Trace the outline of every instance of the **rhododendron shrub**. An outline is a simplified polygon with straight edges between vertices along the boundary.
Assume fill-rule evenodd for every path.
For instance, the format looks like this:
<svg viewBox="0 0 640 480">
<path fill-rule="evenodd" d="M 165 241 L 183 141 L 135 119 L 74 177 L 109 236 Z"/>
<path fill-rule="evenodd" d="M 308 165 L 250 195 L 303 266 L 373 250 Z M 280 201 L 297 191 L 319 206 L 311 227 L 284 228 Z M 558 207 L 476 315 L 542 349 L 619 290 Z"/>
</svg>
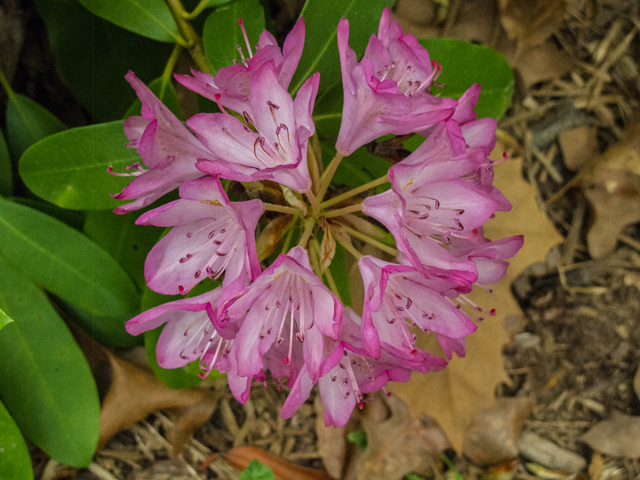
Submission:
<svg viewBox="0 0 640 480">
<path fill-rule="evenodd" d="M 289 392 L 281 414 L 288 419 L 318 385 L 327 425 L 344 426 L 356 405 L 362 409 L 368 394 L 384 388 L 388 381 L 407 381 L 413 372 L 424 374 L 443 369 L 454 354 L 465 355 L 465 338 L 479 328 L 484 315 L 496 314 L 491 305 L 476 306 L 466 295 L 474 288 L 486 288 L 504 275 L 507 261 L 522 246 L 522 237 L 486 239 L 482 224 L 511 205 L 492 184 L 494 162 L 487 157 L 495 144 L 495 119 L 477 119 L 474 109 L 482 88 L 476 83 L 457 100 L 433 94 L 442 68 L 413 36 L 404 34 L 387 7 L 382 13 L 377 34 L 372 36 L 360 60 L 349 45 L 349 20 L 341 19 L 336 31 L 344 97 L 342 117 L 332 160 L 324 164 L 312 142 L 316 131 L 313 114 L 321 74 L 311 74 L 292 95 L 288 90 L 303 51 L 306 26 L 302 17 L 285 40 L 282 51 L 268 31 L 261 34 L 254 51 L 240 20 L 246 46 L 235 63 L 210 74 L 194 70 L 191 75 L 176 75 L 176 81 L 215 104 L 218 112 L 197 114 L 183 123 L 131 72 L 126 76 L 142 102 L 142 114 L 125 120 L 125 133 L 141 160 L 129 168 L 136 177 L 115 199 L 134 200 L 115 209 L 120 214 L 140 209 L 176 187 L 180 198 L 143 213 L 135 223 L 173 228 L 151 249 L 144 267 L 148 287 L 161 294 L 185 294 L 206 278 L 215 280 L 218 286 L 206 293 L 157 306 L 128 321 L 125 328 L 134 335 L 167 323 L 156 345 L 159 366 L 175 369 L 197 359 L 202 378 L 214 369 L 227 373 L 231 390 L 237 401 L 246 402 L 253 380 L 272 381 Z M 422 140 L 413 153 L 390 165 L 386 174 L 346 192 L 331 182 L 334 175 L 356 150 L 384 135 L 413 135 Z M 330 265 L 339 247 L 358 265 L 364 287 L 361 313 L 344 304 Z M 433 335 L 443 349 L 443 359 L 419 348 L 419 337 Z M 366 244 L 378 249 L 361 252 Z"/>
</svg>

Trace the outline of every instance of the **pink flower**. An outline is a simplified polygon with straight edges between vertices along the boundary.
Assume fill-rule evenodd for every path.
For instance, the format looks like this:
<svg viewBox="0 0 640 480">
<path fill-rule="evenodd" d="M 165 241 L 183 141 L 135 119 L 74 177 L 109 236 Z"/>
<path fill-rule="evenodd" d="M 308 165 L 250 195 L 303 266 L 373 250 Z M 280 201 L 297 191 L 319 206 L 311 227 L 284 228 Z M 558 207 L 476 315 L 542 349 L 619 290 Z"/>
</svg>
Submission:
<svg viewBox="0 0 640 480">
<path fill-rule="evenodd" d="M 246 124 L 228 113 L 204 113 L 196 115 L 186 123 L 213 153 L 199 159 L 198 168 L 205 173 L 244 182 L 263 180 L 272 180 L 302 193 L 308 190 L 311 185 L 306 158 L 308 139 L 316 131 L 311 115 L 319 83 L 319 73 L 312 75 L 298 91 L 295 102 L 278 81 L 277 73 L 271 61 L 256 69 L 251 78 L 251 110 L 242 112 Z"/>
<path fill-rule="evenodd" d="M 332 425 L 338 427 L 345 425 L 356 405 L 362 408 L 364 403 L 363 394 L 374 392 L 384 387 L 388 381 L 405 382 L 409 380 L 412 371 L 428 372 L 441 370 L 448 363 L 444 360 L 424 352 L 401 359 L 389 353 L 383 347 L 379 360 L 367 355 L 360 336 L 360 317 L 348 307 L 345 308 L 342 338 L 339 347 L 327 361 L 325 367 L 332 367 L 317 380 L 324 409 L 325 426 Z M 294 384 L 281 412 L 282 418 L 289 418 L 309 396 L 312 387 L 316 382 L 312 381 L 304 367 Z"/>
<path fill-rule="evenodd" d="M 434 332 L 455 339 L 463 338 L 477 329 L 473 320 L 457 308 L 446 296 L 457 296 L 453 284 L 446 280 L 433 277 L 424 277 L 411 266 L 394 264 L 369 256 L 363 256 L 358 263 L 364 283 L 365 296 L 362 320 L 362 337 L 367 353 L 375 358 L 380 358 L 381 345 L 385 344 L 385 349 L 399 358 L 409 358 L 419 353 L 415 347 L 416 335 L 410 331 L 408 327 L 417 327 L 425 333 Z"/>
<path fill-rule="evenodd" d="M 247 46 L 249 58 L 245 58 L 240 47 L 239 50 L 242 57 L 242 62 L 220 69 L 215 76 L 202 72 L 192 70 L 193 77 L 186 75 L 174 75 L 176 79 L 186 87 L 213 101 L 225 107 L 240 113 L 247 111 L 251 114 L 251 79 L 254 73 L 265 63 L 272 62 L 279 83 L 283 89 L 287 90 L 299 62 L 304 44 L 305 34 L 304 19 L 300 18 L 287 36 L 281 52 L 274 37 L 266 30 L 262 32 L 254 55 L 252 51 L 241 19 L 239 20 Z"/>
<path fill-rule="evenodd" d="M 396 20 L 390 23 L 390 9 L 385 8 L 380 21 L 378 36 L 372 35 L 362 60 L 358 63 L 355 53 L 348 44 L 349 28 L 348 20 L 342 19 L 339 24 L 337 37 L 340 56 L 344 93 L 343 117 L 336 147 L 341 154 L 347 156 L 361 146 L 387 134 L 403 134 L 423 130 L 450 117 L 456 104 L 455 100 L 437 98 L 426 92 L 440 71 L 430 61 L 429 54 L 412 35 L 404 35 Z"/>
<path fill-rule="evenodd" d="M 175 227 L 155 245 L 147 257 L 145 264 L 145 275 L 148 287 L 162 294 L 185 294 L 206 277 L 216 278 L 224 272 L 225 299 L 232 296 L 244 287 L 247 277 L 254 280 L 260 273 L 255 242 L 255 227 L 265 208 L 260 200 L 231 203 L 217 177 L 205 177 L 183 184 L 179 191 L 182 198 L 145 213 L 135 222 L 139 224 Z"/>
<path fill-rule="evenodd" d="M 134 173 L 114 175 L 130 175 L 135 177 L 121 193 L 111 195 L 114 199 L 121 200 L 138 199 L 133 202 L 117 207 L 113 212 L 121 214 L 139 209 L 150 204 L 163 195 L 178 187 L 183 183 L 204 176 L 195 166 L 197 159 L 211 155 L 208 151 L 167 107 L 130 71 L 125 77 L 135 90 L 142 103 L 141 116 L 133 116 L 124 121 L 124 131 L 130 142 L 129 147 L 137 149 L 147 169 L 142 166 L 139 162 L 128 166 L 127 169 L 133 169 Z M 110 166 L 108 172 L 113 173 Z"/>
<path fill-rule="evenodd" d="M 307 251 L 300 247 L 295 247 L 287 255 L 281 254 L 256 280 L 233 299 L 225 309 L 229 318 L 218 317 L 221 328 L 225 328 L 225 324 L 241 322 L 236 338 L 237 347 L 238 373 L 247 377 L 255 375 L 265 367 L 263 357 L 274 344 L 278 348 L 284 341 L 288 347 L 285 355 L 281 360 L 286 364 L 291 363 L 294 341 L 302 343 L 303 357 L 311 378 L 315 379 L 319 376 L 324 360 L 325 337 L 338 341 L 340 336 L 343 310 L 343 306 L 312 271 L 309 263 Z"/>
<path fill-rule="evenodd" d="M 433 273 L 461 278 L 461 284 L 474 282 L 477 274 L 475 266 L 471 261 L 452 255 L 445 247 L 450 244 L 452 237 L 472 238 L 477 234 L 477 230 L 495 211 L 497 203 L 491 196 L 464 177 L 478 168 L 475 161 L 464 156 L 453 160 L 415 163 L 407 165 L 401 162 L 390 169 L 389 176 L 392 183 L 392 190 L 367 198 L 363 203 L 363 212 L 379 220 L 393 233 L 399 250 L 406 255 L 413 266 L 425 276 L 430 268 Z"/>
</svg>

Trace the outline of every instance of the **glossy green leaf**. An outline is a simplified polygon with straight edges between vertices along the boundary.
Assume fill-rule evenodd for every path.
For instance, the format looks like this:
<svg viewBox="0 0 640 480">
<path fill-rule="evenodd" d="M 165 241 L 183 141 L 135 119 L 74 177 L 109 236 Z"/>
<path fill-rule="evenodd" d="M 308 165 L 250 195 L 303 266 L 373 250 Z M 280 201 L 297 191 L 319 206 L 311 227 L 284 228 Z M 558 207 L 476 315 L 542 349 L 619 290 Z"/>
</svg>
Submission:
<svg viewBox="0 0 640 480">
<path fill-rule="evenodd" d="M 321 74 L 318 96 L 321 97 L 323 93 L 341 82 L 341 76 L 339 56 L 337 42 L 337 26 L 342 17 L 349 19 L 350 29 L 349 43 L 358 56 L 362 55 L 372 34 L 377 33 L 380 18 L 385 6 L 392 6 L 395 0 L 307 0 L 301 14 L 305 20 L 306 34 L 304 51 L 290 87 L 290 91 L 295 94 L 307 78 L 317 71 Z"/>
<path fill-rule="evenodd" d="M 139 216 L 135 214 L 127 215 L 117 215 L 110 211 L 93 211 L 87 213 L 84 229 L 85 234 L 92 239 L 112 256 L 137 283 L 139 291 L 142 291 L 146 284 L 144 273 L 144 266 L 147 255 L 151 249 L 157 242 L 162 232 L 161 228 L 152 226 L 136 225 L 135 221 Z"/>
<path fill-rule="evenodd" d="M 502 117 L 510 105 L 514 89 L 514 81 L 513 72 L 504 58 L 501 54 L 487 47 L 477 45 L 454 39 L 440 38 L 418 40 L 429 52 L 430 58 L 442 65 L 442 72 L 437 81 L 445 85 L 441 95 L 457 99 L 474 83 L 481 84 L 482 90 L 475 111 L 479 118 L 490 117 L 498 119 Z M 441 89 L 435 88 L 431 91 L 435 94 Z"/>
<path fill-rule="evenodd" d="M 380 157 L 372 155 L 367 152 L 365 147 L 361 147 L 348 157 L 343 159 L 332 180 L 332 185 L 344 187 L 351 189 L 372 181 L 387 174 L 389 169 L 392 165 L 390 162 Z M 323 161 L 326 167 L 335 153 L 335 148 L 334 143 L 321 142 Z M 387 183 L 376 187 L 375 192 L 379 193 L 390 188 L 390 184 Z"/>
<path fill-rule="evenodd" d="M 110 175 L 107 170 L 110 165 L 117 172 L 124 172 L 127 165 L 140 160 L 137 150 L 126 148 L 127 139 L 123 132 L 122 121 L 107 123 L 71 129 L 49 137 L 39 142 L 27 151 L 20 160 L 19 171 L 21 178 L 30 190 L 39 197 L 63 208 L 95 210 L 113 209 L 122 203 L 111 198 L 108 193 L 118 193 L 131 181 L 131 177 L 122 177 Z"/>
<path fill-rule="evenodd" d="M 96 386 L 85 358 L 66 325 L 53 309 L 45 295 L 23 274 L 4 257 L 0 261 L 0 307 L 13 318 L 14 322 L 3 329 L 0 335 L 0 350 L 2 357 L 0 364 L 0 396 L 22 432 L 39 447 L 59 462 L 79 467 L 89 466 L 97 444 L 100 427 L 100 408 Z"/>
<path fill-rule="evenodd" d="M 175 89 L 171 81 L 165 82 L 162 77 L 154 80 L 148 84 L 149 89 L 153 92 L 176 117 L 181 118 L 180 107 Z M 142 104 L 140 100 L 136 99 L 122 118 L 127 118 L 131 116 L 140 116 Z"/>
<path fill-rule="evenodd" d="M 274 474 L 272 470 L 268 467 L 262 464 L 255 459 L 252 459 L 244 471 L 239 475 L 239 480 L 274 480 Z"/>
<path fill-rule="evenodd" d="M 0 401 L 0 479 L 11 479 L 30 480 L 34 478 L 32 465 L 26 443 L 19 429 L 4 406 Z"/>
<path fill-rule="evenodd" d="M 6 141 L 2 132 L 0 130 L 0 196 L 11 196 L 13 193 L 13 169 L 11 159 Z"/>
<path fill-rule="evenodd" d="M 129 334 L 125 328 L 125 322 L 134 317 L 139 311 L 133 311 L 126 315 L 114 316 L 99 316 L 86 311 L 54 295 L 50 294 L 54 303 L 64 313 L 65 319 L 71 320 L 95 340 L 104 346 L 127 349 L 143 344 L 143 339 Z"/>
<path fill-rule="evenodd" d="M 17 265 L 22 271 L 38 284 L 67 301 L 95 315 L 108 316 L 126 315 L 138 308 L 139 300 L 134 283 L 127 274 L 109 254 L 85 236 L 65 224 L 38 211 L 7 200 L 0 200 L 0 252 L 11 259 L 16 259 Z"/>
<path fill-rule="evenodd" d="M 60 120 L 43 107 L 33 100 L 23 95 L 17 94 L 13 94 L 9 99 L 6 112 L 7 134 L 7 140 L 12 156 L 16 161 L 21 156 L 26 149 L 40 140 L 50 135 L 65 129 L 66 127 Z"/>
<path fill-rule="evenodd" d="M 245 57 L 248 57 L 245 42 L 238 22 L 238 18 L 243 18 L 248 37 L 253 50 L 258 42 L 259 35 L 265 28 L 264 9 L 258 0 L 239 0 L 217 9 L 208 16 L 204 26 L 202 38 L 206 57 L 216 70 L 233 64 L 233 60 L 239 60 L 239 54 L 236 47 L 238 44 L 242 47 Z"/>
<path fill-rule="evenodd" d="M 152 39 L 164 42 L 177 42 L 181 38 L 174 18 L 167 4 L 162 0 L 79 0 L 82 5 L 95 15 L 130 31 Z"/>
<path fill-rule="evenodd" d="M 135 98 L 135 93 L 124 77 L 128 70 L 134 69 L 137 76 L 146 82 L 161 75 L 171 51 L 169 46 L 135 34 L 114 25 L 92 14 L 76 0 L 36 0 L 37 8 L 45 23 L 50 45 L 56 58 L 56 62 L 75 95 L 96 121 L 119 120 Z M 107 6 L 113 2 L 104 0 L 99 2 Z"/>
<path fill-rule="evenodd" d="M 0 311 L 0 329 L 7 325 L 13 321 L 1 308 Z"/>
<path fill-rule="evenodd" d="M 47 215 L 57 219 L 63 222 L 69 226 L 79 231 L 82 231 L 85 221 L 86 212 L 77 210 L 63 209 L 51 203 L 34 198 L 14 197 L 10 199 L 15 202 L 37 210 Z"/>
</svg>

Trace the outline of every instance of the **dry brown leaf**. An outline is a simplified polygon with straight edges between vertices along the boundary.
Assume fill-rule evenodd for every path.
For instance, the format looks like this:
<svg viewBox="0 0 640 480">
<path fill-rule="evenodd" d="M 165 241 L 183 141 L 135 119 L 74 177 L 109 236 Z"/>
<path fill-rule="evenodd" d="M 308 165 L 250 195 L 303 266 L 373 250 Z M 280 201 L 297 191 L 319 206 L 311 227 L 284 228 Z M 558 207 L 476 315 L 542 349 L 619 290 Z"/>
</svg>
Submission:
<svg viewBox="0 0 640 480">
<path fill-rule="evenodd" d="M 510 398 L 500 398 L 496 403 L 496 407 L 481 410 L 474 418 L 465 431 L 463 447 L 463 454 L 475 463 L 481 465 L 493 465 L 513 459 L 519 455 L 516 446 L 516 441 L 520 434 L 524 421 L 529 415 L 535 402 L 532 397 L 512 397 Z"/>
<path fill-rule="evenodd" d="M 356 470 L 356 476 L 358 480 L 401 480 L 407 472 L 413 472 L 420 475 L 433 474 L 433 467 L 438 461 L 440 453 L 450 447 L 446 436 L 436 421 L 424 414 L 417 417 L 412 417 L 405 402 L 396 396 L 392 396 L 387 399 L 387 405 L 392 413 L 385 421 L 373 421 L 363 418 L 362 423 L 367 435 L 368 445 L 357 461 Z"/>
<path fill-rule="evenodd" d="M 261 232 L 256 241 L 256 249 L 259 262 L 267 258 L 275 252 L 279 245 L 286 228 L 292 220 L 292 215 L 283 215 L 271 220 L 264 228 Z"/>
<path fill-rule="evenodd" d="M 614 456 L 633 458 L 640 458 L 640 417 L 627 415 L 617 411 L 613 411 L 610 418 L 599 422 L 579 438 L 591 447 L 599 452 Z"/>
<path fill-rule="evenodd" d="M 540 478 L 568 478 L 561 475 L 553 477 L 543 475 L 547 474 L 541 466 L 567 473 L 576 473 L 585 469 L 587 465 L 586 460 L 581 456 L 573 452 L 560 447 L 555 443 L 541 437 L 528 430 L 521 436 L 516 445 L 521 455 L 538 463 Z"/>
<path fill-rule="evenodd" d="M 228 451 L 223 455 L 228 464 L 237 469 L 242 471 L 247 467 L 251 460 L 255 459 L 262 464 L 272 469 L 274 474 L 275 480 L 335 480 L 327 472 L 300 466 L 289 462 L 257 447 L 244 446 L 234 448 Z"/>
<path fill-rule="evenodd" d="M 346 432 L 353 429 L 346 426 L 340 427 L 327 427 L 324 423 L 324 410 L 320 396 L 316 396 L 314 402 L 314 408 L 316 413 L 315 426 L 315 430 L 317 437 L 317 448 L 327 472 L 332 476 L 336 478 L 341 478 L 345 467 L 347 456 L 347 451 Z M 349 421 L 350 424 L 355 416 L 353 414 Z"/>
<path fill-rule="evenodd" d="M 597 129 L 593 127 L 584 126 L 561 132 L 558 137 L 564 160 L 565 166 L 572 171 L 577 171 L 583 166 L 594 159 L 598 153 Z"/>
<path fill-rule="evenodd" d="M 635 374 L 633 382 L 634 390 L 636 394 L 636 395 L 640 400 L 640 367 L 639 367 Z"/>
<path fill-rule="evenodd" d="M 322 219 L 323 234 L 323 238 L 320 246 L 320 250 L 319 254 L 320 258 L 320 270 L 323 272 L 328 268 L 331 263 L 336 252 L 336 242 L 332 235 L 328 224 L 325 219 Z"/>
<path fill-rule="evenodd" d="M 545 41 L 561 24 L 567 9 L 566 0 L 499 0 L 500 20 L 503 27 L 511 39 L 516 39 L 524 45 L 529 46 L 536 46 Z"/>
<path fill-rule="evenodd" d="M 533 188 L 521 178 L 521 159 L 512 159 L 496 166 L 494 183 L 513 204 L 512 210 L 506 213 L 496 212 L 496 218 L 486 223 L 485 234 L 487 238 L 498 239 L 520 234 L 525 236 L 524 246 L 511 261 L 506 276 L 494 286 L 491 294 L 477 287 L 469 297 L 478 305 L 496 309 L 497 315 L 487 317 L 479 326 L 478 330 L 467 338 L 467 353 L 465 358 L 454 358 L 444 370 L 426 375 L 414 375 L 407 384 L 395 383 L 389 388 L 408 403 L 413 414 L 425 413 L 435 418 L 448 435 L 454 448 L 459 451 L 462 446 L 464 429 L 479 410 L 492 407 L 494 403 L 494 389 L 497 384 L 509 381 L 503 366 L 502 349 L 509 339 L 503 326 L 506 315 L 522 313 L 510 290 L 511 283 L 528 265 L 544 259 L 548 250 L 562 240 L 545 215 L 538 209 Z M 499 143 L 492 154 L 492 158 L 501 158 L 504 147 Z"/>
</svg>

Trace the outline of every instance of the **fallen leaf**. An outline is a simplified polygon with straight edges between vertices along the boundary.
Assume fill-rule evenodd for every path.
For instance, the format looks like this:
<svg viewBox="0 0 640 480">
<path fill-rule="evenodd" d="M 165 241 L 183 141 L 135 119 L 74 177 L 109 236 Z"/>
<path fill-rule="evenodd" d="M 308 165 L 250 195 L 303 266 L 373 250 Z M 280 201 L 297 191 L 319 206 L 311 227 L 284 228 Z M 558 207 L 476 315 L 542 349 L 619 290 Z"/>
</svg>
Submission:
<svg viewBox="0 0 640 480">
<path fill-rule="evenodd" d="M 492 465 L 507 461 L 518 456 L 518 450 L 515 446 L 525 419 L 529 416 L 535 402 L 532 397 L 512 397 L 510 398 L 500 398 L 496 403 L 495 407 L 481 410 L 467 427 L 464 435 L 463 454 L 475 463 L 481 465 Z"/>
<path fill-rule="evenodd" d="M 437 464 L 440 453 L 451 447 L 446 436 L 436 421 L 427 415 L 411 416 L 407 404 L 396 396 L 392 396 L 387 399 L 387 405 L 392 413 L 385 421 L 373 421 L 363 418 L 362 423 L 368 439 L 368 445 L 359 458 L 356 465 L 356 479 L 361 480 L 400 480 L 409 472 L 413 472 L 419 475 L 425 475 L 433 473 L 433 466 Z"/>
<path fill-rule="evenodd" d="M 181 459 L 172 459 L 162 460 L 152 463 L 149 467 L 139 470 L 134 470 L 128 478 L 130 480 L 193 480 L 195 471 L 188 463 Z"/>
<path fill-rule="evenodd" d="M 558 137 L 565 165 L 571 171 L 578 171 L 582 166 L 591 161 L 597 156 L 598 152 L 597 129 L 594 127 L 584 126 L 560 132 Z"/>
<path fill-rule="evenodd" d="M 69 322 L 70 329 L 86 357 L 97 384 L 101 403 L 101 423 L 98 450 L 117 432 L 127 428 L 153 411 L 162 409 L 171 411 L 175 416 L 173 430 L 169 432 L 168 436 L 175 455 L 179 454 L 187 440 L 192 436 L 193 432 L 208 420 L 215 410 L 220 393 L 206 389 L 199 388 L 181 389 L 172 389 L 160 382 L 150 369 L 139 366 L 116 356 L 90 337 L 78 327 Z"/>
<path fill-rule="evenodd" d="M 511 39 L 516 39 L 525 46 L 536 46 L 543 42 L 562 24 L 563 18 L 567 10 L 566 0 L 499 0 L 500 20 L 503 27 Z"/>
<path fill-rule="evenodd" d="M 635 374 L 633 382 L 634 390 L 636 394 L 636 395 L 640 400 L 640 367 L 639 367 Z"/>
<path fill-rule="evenodd" d="M 597 423 L 581 436 L 580 440 L 586 443 L 595 450 L 602 453 L 614 456 L 633 458 L 640 458 L 640 416 L 630 416 L 614 410 L 609 418 Z"/>
<path fill-rule="evenodd" d="M 458 452 L 462 447 L 464 429 L 480 409 L 493 407 L 494 403 L 494 391 L 497 384 L 510 381 L 503 367 L 502 349 L 509 339 L 504 327 L 505 316 L 512 314 L 523 315 L 511 292 L 511 283 L 529 264 L 543 260 L 549 249 L 563 240 L 537 205 L 533 188 L 522 179 L 522 158 L 514 158 L 497 165 L 495 169 L 494 185 L 509 199 L 513 207 L 509 213 L 497 212 L 496 217 L 485 224 L 485 234 L 487 238 L 498 239 L 520 234 L 524 236 L 524 246 L 510 261 L 510 265 L 504 278 L 492 286 L 493 294 L 476 287 L 469 297 L 478 305 L 496 309 L 497 316 L 487 316 L 476 331 L 466 339 L 467 351 L 465 358 L 453 358 L 445 369 L 439 372 L 422 375 L 414 374 L 408 383 L 393 383 L 389 388 L 408 403 L 414 416 L 423 412 L 433 417 L 442 427 Z M 501 158 L 504 148 L 499 141 L 491 158 Z"/>
<path fill-rule="evenodd" d="M 316 413 L 315 428 L 317 439 L 316 445 L 325 467 L 327 471 L 332 477 L 341 478 L 346 463 L 347 449 L 347 443 L 345 439 L 347 427 L 327 427 L 324 423 L 324 415 L 322 402 L 320 396 L 316 396 L 314 403 L 314 408 Z"/>
<path fill-rule="evenodd" d="M 244 446 L 234 448 L 226 452 L 224 456 L 227 463 L 238 470 L 243 470 L 249 465 L 250 461 L 255 459 L 262 464 L 272 469 L 276 480 L 335 480 L 327 472 L 300 466 L 287 461 L 257 447 Z"/>
</svg>

